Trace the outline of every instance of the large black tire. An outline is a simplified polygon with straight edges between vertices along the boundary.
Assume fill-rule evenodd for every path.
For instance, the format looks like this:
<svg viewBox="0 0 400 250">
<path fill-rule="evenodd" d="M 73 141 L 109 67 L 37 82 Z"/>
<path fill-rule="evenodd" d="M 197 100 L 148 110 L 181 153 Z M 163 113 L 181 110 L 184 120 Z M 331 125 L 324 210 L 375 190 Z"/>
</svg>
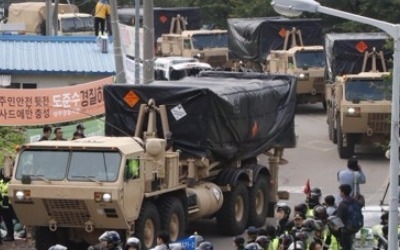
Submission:
<svg viewBox="0 0 400 250">
<path fill-rule="evenodd" d="M 224 192 L 224 200 L 223 205 L 217 215 L 217 223 L 221 231 L 222 232 L 227 235 L 232 235 L 232 236 L 241 234 L 245 230 L 248 223 L 249 209 L 249 193 L 247 188 L 244 182 L 238 182 L 236 186 L 229 192 Z"/>
<path fill-rule="evenodd" d="M 157 207 L 151 202 L 147 201 L 142 204 L 141 212 L 139 216 L 135 223 L 135 236 L 141 240 L 142 245 L 142 249 L 146 250 L 151 248 L 155 246 L 157 242 L 157 235 L 160 230 L 160 218 Z"/>
<path fill-rule="evenodd" d="M 249 193 L 250 200 L 248 225 L 251 226 L 259 227 L 264 225 L 266 218 L 268 214 L 268 208 L 269 200 L 268 191 L 269 187 L 266 175 L 260 175 L 257 179 L 253 186 L 250 188 Z"/>
<path fill-rule="evenodd" d="M 333 114 L 330 107 L 329 109 L 328 107 L 327 114 L 327 118 L 328 130 L 329 140 L 333 141 L 333 131 L 334 127 Z"/>
<path fill-rule="evenodd" d="M 62 244 L 61 242 L 57 242 L 57 234 L 54 232 L 50 231 L 48 227 L 36 227 L 34 232 L 35 242 L 35 246 L 37 250 L 47 250 L 52 246 L 56 244 Z"/>
<path fill-rule="evenodd" d="M 166 197 L 161 200 L 162 204 L 160 207 L 161 223 L 161 229 L 169 232 L 171 241 L 176 241 L 184 237 L 186 221 L 185 220 L 185 213 L 182 201 L 175 197 Z"/>
<path fill-rule="evenodd" d="M 340 118 L 338 115 L 337 122 L 338 120 L 337 127 L 337 145 L 339 156 L 342 159 L 346 159 L 351 158 L 354 154 L 354 146 L 355 148 L 353 137 L 352 139 L 351 135 L 343 134 L 341 127 Z M 344 145 L 345 143 L 346 140 L 346 145 Z"/>
</svg>

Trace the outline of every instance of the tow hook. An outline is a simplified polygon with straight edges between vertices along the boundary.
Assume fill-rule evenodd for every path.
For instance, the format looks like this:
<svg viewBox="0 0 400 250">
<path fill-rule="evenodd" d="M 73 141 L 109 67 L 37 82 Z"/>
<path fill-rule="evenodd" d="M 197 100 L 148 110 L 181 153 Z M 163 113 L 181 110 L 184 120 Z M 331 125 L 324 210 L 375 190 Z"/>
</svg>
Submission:
<svg viewBox="0 0 400 250">
<path fill-rule="evenodd" d="M 86 222 L 85 223 L 85 231 L 89 233 L 90 233 L 92 232 L 94 228 L 93 229 L 93 224 L 90 220 Z"/>
<path fill-rule="evenodd" d="M 315 96 L 317 93 L 316 89 L 312 89 L 311 91 L 311 95 Z"/>
<path fill-rule="evenodd" d="M 49 222 L 49 230 L 53 232 L 55 232 L 57 229 L 57 221 L 53 219 L 52 218 Z"/>
</svg>

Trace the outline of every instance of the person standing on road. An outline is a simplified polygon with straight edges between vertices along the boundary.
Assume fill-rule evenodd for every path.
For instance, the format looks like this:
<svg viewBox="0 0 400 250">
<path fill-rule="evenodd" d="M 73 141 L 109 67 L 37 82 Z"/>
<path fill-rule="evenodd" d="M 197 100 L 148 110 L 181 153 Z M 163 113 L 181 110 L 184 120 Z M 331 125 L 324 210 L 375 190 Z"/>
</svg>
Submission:
<svg viewBox="0 0 400 250">
<path fill-rule="evenodd" d="M 353 157 L 348 160 L 347 165 L 347 169 L 345 170 L 340 170 L 337 174 L 337 179 L 340 185 L 346 184 L 350 186 L 351 190 L 350 196 L 352 196 L 355 191 L 356 194 L 360 194 L 360 189 L 359 184 L 365 184 L 366 182 L 366 177 L 361 167 L 358 163 L 358 162 L 357 158 L 353 156 Z M 340 196 L 336 201 L 338 205 L 340 202 Z"/>
<path fill-rule="evenodd" d="M 293 227 L 293 222 L 289 220 L 289 217 L 291 213 L 291 208 L 285 203 L 278 203 L 275 207 L 276 211 L 275 214 L 278 220 L 278 224 L 276 228 L 276 235 L 282 236 L 281 235 L 287 232 L 290 232 Z"/>
<path fill-rule="evenodd" d="M 339 186 L 340 194 L 342 199 L 338 207 L 336 212 L 336 216 L 340 218 L 343 222 L 345 226 L 346 225 L 348 220 L 349 220 L 350 215 L 348 213 L 348 207 L 350 203 L 351 203 L 353 198 L 350 195 L 352 191 L 351 186 L 348 184 L 343 184 Z M 355 236 L 355 233 L 352 233 L 345 228 L 347 227 L 342 227 L 340 233 L 339 242 L 342 250 L 352 250 L 353 240 Z"/>
<path fill-rule="evenodd" d="M 49 140 L 50 136 L 52 132 L 52 128 L 48 125 L 45 125 L 43 128 L 43 133 L 40 139 L 38 140 L 41 141 Z"/>
<path fill-rule="evenodd" d="M 157 245 L 153 248 L 150 250 L 170 250 L 169 245 L 170 241 L 170 237 L 169 233 L 165 231 L 161 231 L 157 236 Z"/>
<path fill-rule="evenodd" d="M 101 35 L 104 35 L 105 29 L 105 25 L 107 16 L 110 15 L 111 12 L 109 4 L 108 5 L 107 0 L 99 0 L 96 5 L 95 7 L 94 18 L 94 23 L 95 35 L 96 37 L 99 36 L 99 29 L 101 33 Z"/>
</svg>

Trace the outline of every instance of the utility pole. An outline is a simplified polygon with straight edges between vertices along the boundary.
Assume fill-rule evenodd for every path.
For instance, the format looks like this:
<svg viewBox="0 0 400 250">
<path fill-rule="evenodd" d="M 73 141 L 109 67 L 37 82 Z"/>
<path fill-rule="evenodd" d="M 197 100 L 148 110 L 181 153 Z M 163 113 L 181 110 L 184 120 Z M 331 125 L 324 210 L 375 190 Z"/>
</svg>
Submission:
<svg viewBox="0 0 400 250">
<path fill-rule="evenodd" d="M 140 73 L 141 75 L 140 68 L 140 40 L 139 36 L 140 24 L 140 0 L 135 0 L 135 46 L 135 84 L 139 84 L 140 82 Z"/>
<path fill-rule="evenodd" d="M 46 27 L 46 35 L 49 36 L 53 35 L 53 26 L 52 9 L 52 0 L 46 0 L 46 21 L 45 19 Z"/>
<path fill-rule="evenodd" d="M 111 13 L 111 22 L 113 37 L 114 52 L 115 64 L 116 71 L 115 82 L 118 83 L 126 83 L 125 73 L 123 63 L 124 58 L 123 57 L 121 45 L 120 33 L 118 23 L 117 4 L 116 0 L 112 0 L 110 1 Z"/>
<path fill-rule="evenodd" d="M 143 16 L 144 36 L 143 53 L 144 60 L 143 67 L 143 75 L 144 83 L 148 84 L 154 81 L 154 24 L 154 14 L 153 10 L 154 6 L 153 0 L 143 0 Z"/>
</svg>

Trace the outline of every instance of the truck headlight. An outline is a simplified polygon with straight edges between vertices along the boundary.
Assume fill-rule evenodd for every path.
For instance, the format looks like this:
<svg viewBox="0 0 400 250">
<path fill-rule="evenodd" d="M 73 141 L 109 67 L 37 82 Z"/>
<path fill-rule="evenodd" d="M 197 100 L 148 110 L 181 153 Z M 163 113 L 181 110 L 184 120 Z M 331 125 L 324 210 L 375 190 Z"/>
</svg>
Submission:
<svg viewBox="0 0 400 250">
<path fill-rule="evenodd" d="M 309 79 L 309 74 L 307 73 L 301 73 L 297 75 L 298 80 L 304 81 L 303 80 L 305 81 Z"/>
<path fill-rule="evenodd" d="M 346 115 L 349 116 L 360 116 L 361 114 L 361 109 L 358 107 L 351 107 L 347 108 L 347 110 Z"/>
<path fill-rule="evenodd" d="M 15 190 L 14 193 L 14 197 L 16 198 L 16 202 L 23 202 L 30 201 L 31 199 L 31 194 L 30 190 Z"/>
<path fill-rule="evenodd" d="M 111 193 L 97 192 L 94 193 L 94 198 L 95 202 L 100 203 L 104 202 L 105 203 L 110 203 L 112 201 L 112 197 Z"/>
<path fill-rule="evenodd" d="M 107 203 L 111 202 L 112 198 L 111 194 L 107 193 L 104 193 L 102 197 L 102 200 Z"/>
<path fill-rule="evenodd" d="M 23 191 L 17 191 L 15 194 L 16 198 L 19 200 L 24 200 L 25 199 L 25 195 Z"/>
</svg>

